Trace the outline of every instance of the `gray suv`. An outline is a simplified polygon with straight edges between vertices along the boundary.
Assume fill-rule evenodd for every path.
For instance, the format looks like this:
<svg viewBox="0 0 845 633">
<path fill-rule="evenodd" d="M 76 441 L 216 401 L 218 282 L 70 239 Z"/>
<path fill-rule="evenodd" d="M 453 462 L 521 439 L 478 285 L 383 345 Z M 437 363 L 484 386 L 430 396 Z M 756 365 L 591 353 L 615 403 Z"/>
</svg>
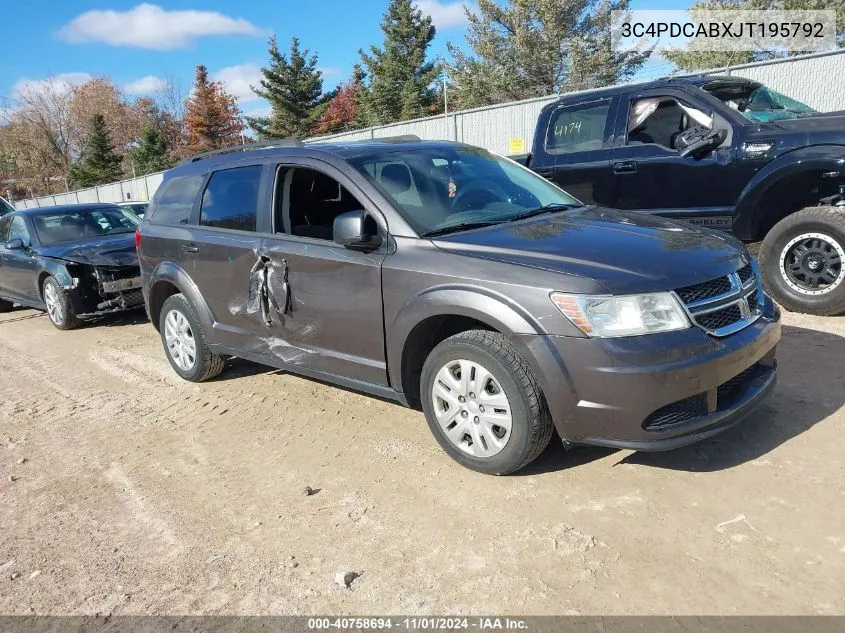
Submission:
<svg viewBox="0 0 845 633">
<path fill-rule="evenodd" d="M 758 268 L 743 245 L 729 235 L 650 216 L 583 205 L 556 186 L 514 162 L 471 145 L 404 138 L 308 145 L 293 141 L 233 148 L 190 158 L 167 173 L 136 235 L 146 306 L 173 369 L 186 380 L 202 381 L 220 374 L 226 356 L 237 356 L 423 409 L 432 433 L 453 459 L 474 470 L 502 475 L 524 467 L 545 449 L 555 429 L 564 442 L 646 450 L 673 448 L 714 435 L 743 418 L 767 396 L 775 384 L 780 312 L 762 289 Z"/>
</svg>

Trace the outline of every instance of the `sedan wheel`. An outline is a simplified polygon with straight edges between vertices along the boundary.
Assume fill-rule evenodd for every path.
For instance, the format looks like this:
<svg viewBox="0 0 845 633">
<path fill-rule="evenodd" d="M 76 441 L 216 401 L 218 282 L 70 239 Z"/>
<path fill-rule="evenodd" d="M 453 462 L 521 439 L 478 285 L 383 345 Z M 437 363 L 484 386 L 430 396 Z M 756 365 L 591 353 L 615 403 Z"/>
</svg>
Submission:
<svg viewBox="0 0 845 633">
<path fill-rule="evenodd" d="M 44 296 L 48 314 L 54 324 L 59 325 L 63 323 L 63 313 L 57 290 L 53 284 L 46 284 L 44 291 Z"/>
<path fill-rule="evenodd" d="M 196 344 L 191 326 L 183 314 L 177 310 L 170 310 L 167 314 L 165 320 L 165 340 L 168 353 L 175 364 L 185 372 L 189 372 L 196 362 Z"/>
<path fill-rule="evenodd" d="M 60 330 L 68 330 L 74 328 L 79 323 L 72 303 L 66 292 L 59 286 L 57 281 L 51 275 L 45 279 L 42 289 L 44 303 L 49 317 L 53 325 Z"/>
</svg>

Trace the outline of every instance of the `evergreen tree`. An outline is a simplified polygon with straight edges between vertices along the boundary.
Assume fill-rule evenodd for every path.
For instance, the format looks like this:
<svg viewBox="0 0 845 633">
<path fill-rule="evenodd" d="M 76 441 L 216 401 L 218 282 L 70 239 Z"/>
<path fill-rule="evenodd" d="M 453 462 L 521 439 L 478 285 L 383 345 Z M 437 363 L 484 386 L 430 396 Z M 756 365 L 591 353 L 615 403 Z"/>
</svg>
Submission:
<svg viewBox="0 0 845 633">
<path fill-rule="evenodd" d="M 186 138 L 182 153 L 189 155 L 241 143 L 241 134 L 244 129 L 240 116 L 236 98 L 225 91 L 220 83 L 209 80 L 205 65 L 198 65 L 192 94 L 185 102 L 184 124 Z"/>
<path fill-rule="evenodd" d="M 70 177 L 76 187 L 89 187 L 121 180 L 122 174 L 121 164 L 122 158 L 115 151 L 110 134 L 102 114 L 95 114 L 91 120 L 90 131 L 85 140 L 85 146 L 80 161 L 70 167 Z"/>
<path fill-rule="evenodd" d="M 166 137 L 163 132 L 152 125 L 148 123 L 142 131 L 138 147 L 134 149 L 132 153 L 135 175 L 139 176 L 162 171 L 171 167 L 175 164 L 174 158 L 168 153 Z"/>
<path fill-rule="evenodd" d="M 478 0 L 476 12 L 467 11 L 468 24 L 467 41 L 471 53 L 467 53 L 452 44 L 447 45 L 454 60 L 449 66 L 449 74 L 460 107 L 472 107 L 613 84 L 632 76 L 648 57 L 651 51 L 632 53 L 614 53 L 611 48 L 610 35 L 611 11 L 627 9 L 628 0 Z"/>
<path fill-rule="evenodd" d="M 327 100 L 321 108 L 322 82 L 322 74 L 317 68 L 317 54 L 311 54 L 308 49 L 300 50 L 299 39 L 295 38 L 291 39 L 289 58 L 279 52 L 275 36 L 271 36 L 268 49 L 270 59 L 269 65 L 261 69 L 262 77 L 259 87 L 251 87 L 255 94 L 270 102 L 271 116 L 263 118 L 248 118 L 247 122 L 261 137 L 270 138 L 294 137 L 301 138 L 307 137 L 327 106 Z"/>
<path fill-rule="evenodd" d="M 428 48 L 435 36 L 436 31 L 429 16 L 424 16 L 414 5 L 411 0 L 390 0 L 381 25 L 384 36 L 383 48 L 371 46 L 369 54 L 359 50 L 369 78 L 369 83 L 361 95 L 363 117 L 368 125 L 383 125 L 399 120 L 406 120 L 428 115 L 437 95 L 432 86 L 440 71 L 440 65 L 426 60 Z"/>
</svg>

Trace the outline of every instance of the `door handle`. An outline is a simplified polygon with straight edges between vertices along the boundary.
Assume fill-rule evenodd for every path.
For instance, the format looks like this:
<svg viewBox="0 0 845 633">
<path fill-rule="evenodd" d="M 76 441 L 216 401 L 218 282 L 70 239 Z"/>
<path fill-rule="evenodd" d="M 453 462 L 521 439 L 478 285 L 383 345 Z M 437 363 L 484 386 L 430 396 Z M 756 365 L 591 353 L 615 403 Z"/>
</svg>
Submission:
<svg viewBox="0 0 845 633">
<path fill-rule="evenodd" d="M 196 245 L 192 244 L 184 244 L 186 245 L 182 245 L 182 249 L 185 253 L 189 253 L 193 254 L 199 252 L 199 248 Z"/>
<path fill-rule="evenodd" d="M 636 161 L 621 161 L 613 164 L 613 172 L 617 174 L 624 174 L 635 173 L 637 170 L 637 165 Z"/>
</svg>

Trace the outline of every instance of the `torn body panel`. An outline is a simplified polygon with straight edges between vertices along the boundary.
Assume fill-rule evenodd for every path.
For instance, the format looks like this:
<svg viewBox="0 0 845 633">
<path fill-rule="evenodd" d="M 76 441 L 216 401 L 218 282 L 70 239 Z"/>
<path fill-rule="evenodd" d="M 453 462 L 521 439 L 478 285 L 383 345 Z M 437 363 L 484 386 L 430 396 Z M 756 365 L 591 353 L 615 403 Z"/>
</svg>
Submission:
<svg viewBox="0 0 845 633">
<path fill-rule="evenodd" d="M 272 326 L 274 317 L 280 320 L 291 311 L 291 303 L 290 290 L 288 282 L 288 268 L 286 259 L 282 259 L 278 266 L 272 259 L 259 251 L 256 255 L 256 260 L 250 272 L 246 312 L 250 314 L 261 312 L 263 322 L 267 326 Z"/>
<path fill-rule="evenodd" d="M 50 260 L 56 264 L 51 273 L 67 293 L 74 306 L 77 315 L 81 317 L 93 316 L 143 307 L 140 272 L 139 266 L 98 266 L 72 261 Z"/>
</svg>

